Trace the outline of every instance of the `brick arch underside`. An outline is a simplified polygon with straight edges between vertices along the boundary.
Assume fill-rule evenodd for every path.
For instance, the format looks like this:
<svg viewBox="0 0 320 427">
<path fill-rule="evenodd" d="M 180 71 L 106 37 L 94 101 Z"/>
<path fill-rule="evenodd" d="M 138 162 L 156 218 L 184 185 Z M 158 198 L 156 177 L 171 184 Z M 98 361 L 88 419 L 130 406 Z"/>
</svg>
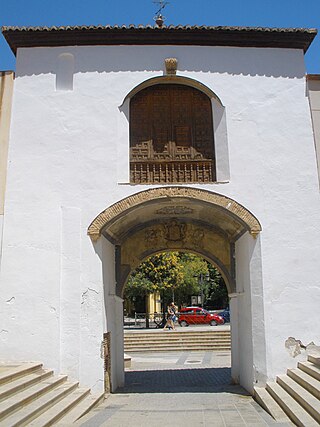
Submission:
<svg viewBox="0 0 320 427">
<path fill-rule="evenodd" d="M 144 203 L 158 199 L 159 200 L 168 198 L 172 199 L 177 198 L 188 198 L 196 201 L 205 202 L 219 207 L 225 209 L 226 215 L 231 215 L 239 220 L 250 234 L 255 237 L 261 232 L 261 225 L 255 216 L 243 206 L 234 200 L 225 196 L 205 190 L 183 187 L 161 187 L 140 192 L 127 197 L 114 204 L 99 214 L 92 222 L 88 228 L 88 234 L 93 241 L 98 240 L 101 235 L 103 230 L 120 216 L 124 215 L 128 212 Z"/>
<path fill-rule="evenodd" d="M 136 268 L 147 258 L 158 253 L 172 251 L 192 253 L 204 258 L 219 270 L 226 284 L 229 294 L 234 293 L 236 289 L 234 273 L 233 256 L 232 247 L 224 236 L 213 231 L 206 230 L 206 240 L 211 242 L 211 245 L 192 242 L 187 240 L 180 244 L 173 244 L 168 247 L 168 242 L 160 238 L 153 247 L 148 247 L 148 241 L 144 240 L 146 230 L 142 230 L 136 234 L 129 237 L 123 245 L 119 246 L 116 256 L 117 261 L 116 278 L 116 293 L 119 297 L 123 297 L 123 293 L 127 282 L 132 271 Z"/>
</svg>

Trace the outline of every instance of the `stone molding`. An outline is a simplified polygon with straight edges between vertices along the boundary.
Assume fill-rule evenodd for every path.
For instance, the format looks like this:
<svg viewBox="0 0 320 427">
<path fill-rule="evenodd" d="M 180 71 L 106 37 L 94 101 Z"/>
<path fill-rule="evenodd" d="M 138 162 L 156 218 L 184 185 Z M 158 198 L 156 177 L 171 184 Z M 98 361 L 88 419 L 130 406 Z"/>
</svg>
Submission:
<svg viewBox="0 0 320 427">
<path fill-rule="evenodd" d="M 93 241 L 97 241 L 101 235 L 103 229 L 108 223 L 124 213 L 128 210 L 147 202 L 157 199 L 172 198 L 187 198 L 209 203 L 223 208 L 238 218 L 246 227 L 252 236 L 255 237 L 259 234 L 262 228 L 256 217 L 244 207 L 234 200 L 220 194 L 199 189 L 183 187 L 160 187 L 162 188 L 151 189 L 140 192 L 127 197 L 115 203 L 99 214 L 92 222 L 88 228 L 87 233 Z"/>
</svg>

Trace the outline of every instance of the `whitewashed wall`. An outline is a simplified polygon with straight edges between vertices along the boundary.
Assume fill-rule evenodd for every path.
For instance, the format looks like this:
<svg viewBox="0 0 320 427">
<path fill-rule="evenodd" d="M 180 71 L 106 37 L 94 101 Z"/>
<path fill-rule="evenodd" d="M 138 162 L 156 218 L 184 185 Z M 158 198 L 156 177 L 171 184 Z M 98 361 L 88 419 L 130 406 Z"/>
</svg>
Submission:
<svg viewBox="0 0 320 427">
<path fill-rule="evenodd" d="M 318 312 L 320 297 L 318 262 L 320 255 L 320 206 L 315 153 L 305 81 L 303 55 L 300 51 L 279 49 L 230 48 L 167 46 L 110 46 L 103 47 L 45 48 L 18 49 L 6 196 L 1 274 L 1 314 L 0 353 L 2 358 L 41 360 L 48 366 L 81 378 L 82 384 L 102 390 L 102 362 L 100 348 L 103 333 L 108 327 L 109 318 L 104 313 L 106 304 L 103 282 L 108 289 L 114 285 L 114 272 L 110 259 L 113 249 L 99 247 L 102 243 L 92 244 L 86 233 L 87 227 L 96 215 L 114 202 L 149 187 L 128 185 L 128 120 L 121 106 L 126 96 L 133 88 L 147 79 L 164 75 L 164 58 L 177 57 L 179 75 L 195 79 L 206 85 L 218 95 L 226 109 L 228 143 L 230 182 L 198 186 L 235 199 L 256 215 L 263 227 L 259 242 L 258 260 L 261 264 L 257 273 L 261 287 L 257 292 L 243 280 L 243 290 L 247 292 L 246 303 L 239 307 L 239 318 L 248 316 L 253 331 L 265 329 L 268 358 L 265 374 L 271 378 L 295 363 L 284 348 L 284 342 L 291 335 L 305 343 L 317 340 L 320 327 Z M 74 55 L 66 70 L 74 70 L 72 90 L 56 90 L 56 75 L 61 66 L 58 57 L 65 53 Z M 250 299 L 253 306 L 263 308 L 265 323 L 261 324 L 257 311 L 250 312 Z M 249 384 L 254 375 L 244 370 L 243 384 Z M 262 339 L 253 350 L 252 361 L 260 351 Z M 102 265 L 101 253 L 108 253 L 107 267 Z M 251 247 L 249 242 L 239 242 L 238 249 Z M 121 383 L 122 379 L 119 372 L 113 380 Z M 247 277 L 241 270 L 240 260 L 237 274 Z M 252 258 L 239 254 L 250 263 Z"/>
</svg>

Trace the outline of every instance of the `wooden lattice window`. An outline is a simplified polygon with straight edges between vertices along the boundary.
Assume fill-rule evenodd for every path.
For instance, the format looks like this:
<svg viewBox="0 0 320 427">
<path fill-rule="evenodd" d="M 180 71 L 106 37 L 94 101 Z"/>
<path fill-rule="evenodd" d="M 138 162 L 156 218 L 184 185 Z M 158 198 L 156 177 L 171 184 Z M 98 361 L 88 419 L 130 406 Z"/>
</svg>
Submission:
<svg viewBox="0 0 320 427">
<path fill-rule="evenodd" d="M 211 102 L 207 95 L 196 89 L 188 86 L 176 84 L 158 84 L 140 91 L 131 99 L 130 106 L 130 182 L 135 183 L 167 183 L 190 182 L 215 182 L 214 144 Z"/>
</svg>

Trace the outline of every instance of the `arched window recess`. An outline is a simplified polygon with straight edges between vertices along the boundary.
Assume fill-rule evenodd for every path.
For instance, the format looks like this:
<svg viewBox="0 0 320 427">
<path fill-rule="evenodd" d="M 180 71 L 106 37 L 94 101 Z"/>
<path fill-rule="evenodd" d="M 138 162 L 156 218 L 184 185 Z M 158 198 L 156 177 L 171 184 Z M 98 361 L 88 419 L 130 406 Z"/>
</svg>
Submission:
<svg viewBox="0 0 320 427">
<path fill-rule="evenodd" d="M 207 94 L 197 88 L 172 81 L 168 83 L 163 82 L 146 87 L 135 93 L 130 100 L 130 182 L 136 184 L 206 183 L 216 181 L 216 171 L 212 109 L 211 100 Z"/>
</svg>

